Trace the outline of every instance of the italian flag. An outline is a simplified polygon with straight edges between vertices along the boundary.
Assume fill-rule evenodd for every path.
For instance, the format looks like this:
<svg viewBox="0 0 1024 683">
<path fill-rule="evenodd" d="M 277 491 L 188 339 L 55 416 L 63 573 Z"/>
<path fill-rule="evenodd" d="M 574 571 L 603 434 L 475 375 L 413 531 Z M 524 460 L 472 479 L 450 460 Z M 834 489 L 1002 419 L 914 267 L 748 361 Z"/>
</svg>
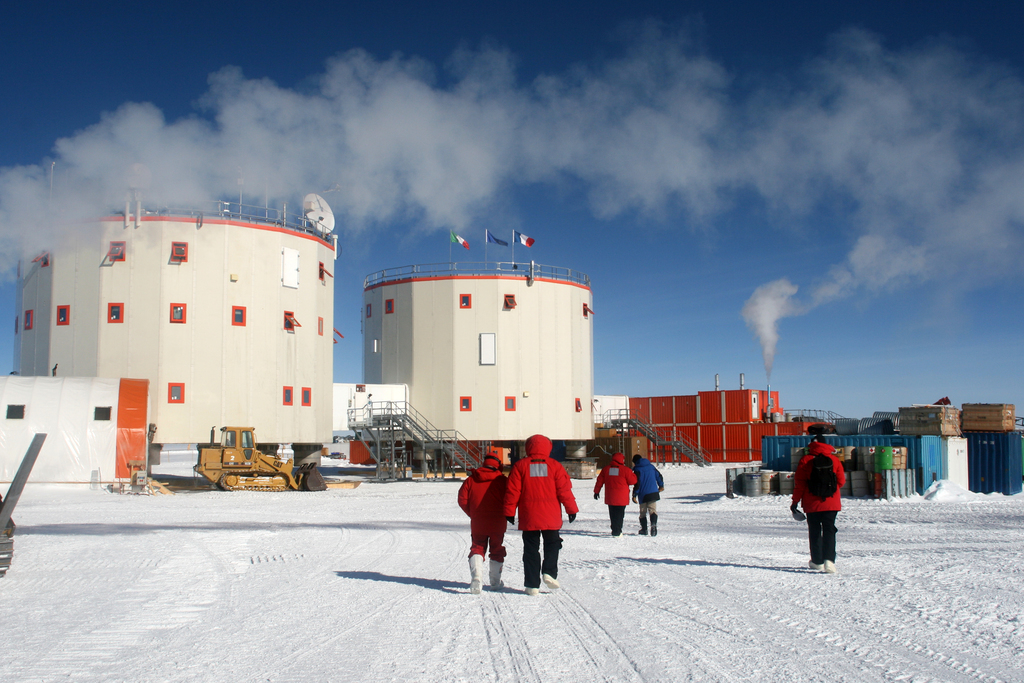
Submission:
<svg viewBox="0 0 1024 683">
<path fill-rule="evenodd" d="M 451 242 L 460 244 L 468 250 L 470 247 L 468 243 L 465 239 L 451 231 L 450 232 Z"/>
<path fill-rule="evenodd" d="M 535 241 L 534 239 L 516 231 L 514 231 L 514 240 L 528 247 L 532 247 Z"/>
</svg>

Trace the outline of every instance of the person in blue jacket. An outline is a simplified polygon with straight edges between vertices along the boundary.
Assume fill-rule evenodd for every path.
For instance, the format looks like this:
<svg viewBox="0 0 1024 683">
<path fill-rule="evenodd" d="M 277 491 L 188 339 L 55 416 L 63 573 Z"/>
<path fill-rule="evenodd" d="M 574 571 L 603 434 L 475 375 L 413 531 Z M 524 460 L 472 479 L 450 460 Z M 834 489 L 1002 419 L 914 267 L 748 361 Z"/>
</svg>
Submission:
<svg viewBox="0 0 1024 683">
<path fill-rule="evenodd" d="M 657 536 L 657 502 L 660 498 L 660 492 L 664 490 L 664 482 L 661 473 L 645 458 L 635 454 L 632 460 L 634 465 L 633 470 L 637 478 L 637 482 L 634 487 L 632 499 L 634 503 L 639 503 L 640 511 L 640 528 L 639 535 L 648 535 L 647 519 L 648 511 L 650 515 L 650 536 Z"/>
</svg>

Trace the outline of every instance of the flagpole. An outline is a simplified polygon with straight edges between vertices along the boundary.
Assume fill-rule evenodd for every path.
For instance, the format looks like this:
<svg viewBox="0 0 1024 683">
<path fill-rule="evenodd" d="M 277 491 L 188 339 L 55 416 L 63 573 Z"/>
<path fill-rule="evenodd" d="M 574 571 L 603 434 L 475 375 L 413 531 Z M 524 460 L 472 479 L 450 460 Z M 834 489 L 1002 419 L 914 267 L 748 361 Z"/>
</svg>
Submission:
<svg viewBox="0 0 1024 683">
<path fill-rule="evenodd" d="M 449 262 L 451 266 L 452 260 L 452 242 L 450 238 L 449 243 Z"/>
<path fill-rule="evenodd" d="M 486 270 L 487 264 L 487 229 L 485 229 L 484 246 L 485 244 L 485 254 L 484 267 Z"/>
<path fill-rule="evenodd" d="M 515 268 L 515 230 L 513 230 L 512 243 L 511 241 L 512 247 L 512 258 L 513 268 Z"/>
</svg>

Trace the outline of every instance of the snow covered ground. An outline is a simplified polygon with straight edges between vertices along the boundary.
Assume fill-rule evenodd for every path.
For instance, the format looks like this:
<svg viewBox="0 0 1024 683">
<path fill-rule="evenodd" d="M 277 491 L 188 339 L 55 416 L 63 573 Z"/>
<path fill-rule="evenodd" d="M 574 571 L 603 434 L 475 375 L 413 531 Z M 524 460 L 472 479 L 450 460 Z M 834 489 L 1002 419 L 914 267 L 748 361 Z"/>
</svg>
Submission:
<svg viewBox="0 0 1024 683">
<path fill-rule="evenodd" d="M 522 593 L 521 537 L 510 531 L 505 591 L 468 593 L 468 520 L 456 506 L 457 482 L 364 483 L 357 489 L 286 493 L 206 492 L 146 497 L 92 491 L 85 487 L 29 485 L 17 509 L 14 565 L 0 584 L 0 677 L 5 681 L 581 681 L 1024 681 L 1024 496 L 976 495 L 952 487 L 902 501 L 846 500 L 838 524 L 838 576 L 808 571 L 805 526 L 790 519 L 787 501 L 777 498 L 725 499 L 723 469 L 668 466 L 658 537 L 609 537 L 606 507 L 592 498 L 593 480 L 574 482 L 582 513 L 564 528 L 559 591 L 528 597 Z M 636 505 L 627 510 L 627 531 L 636 533 Z M 177 462 L 162 470 L 185 475 L 190 464 Z"/>
</svg>

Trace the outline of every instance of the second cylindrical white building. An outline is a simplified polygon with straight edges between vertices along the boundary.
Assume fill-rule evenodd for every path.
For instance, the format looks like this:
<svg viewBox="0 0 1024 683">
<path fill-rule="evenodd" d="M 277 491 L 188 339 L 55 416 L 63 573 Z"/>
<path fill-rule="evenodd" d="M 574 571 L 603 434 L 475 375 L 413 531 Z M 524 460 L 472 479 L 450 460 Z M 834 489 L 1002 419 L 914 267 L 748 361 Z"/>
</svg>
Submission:
<svg viewBox="0 0 1024 683">
<path fill-rule="evenodd" d="M 479 264 L 443 264 L 435 266 L 413 266 L 378 272 L 366 278 L 364 289 L 364 374 L 366 383 L 408 384 L 410 404 L 438 429 L 456 429 L 467 440 L 513 441 L 539 433 L 558 440 L 585 440 L 593 437 L 591 405 L 593 395 L 592 294 L 588 277 L 584 274 L 562 268 L 520 263 L 516 270 L 487 269 Z"/>
</svg>

